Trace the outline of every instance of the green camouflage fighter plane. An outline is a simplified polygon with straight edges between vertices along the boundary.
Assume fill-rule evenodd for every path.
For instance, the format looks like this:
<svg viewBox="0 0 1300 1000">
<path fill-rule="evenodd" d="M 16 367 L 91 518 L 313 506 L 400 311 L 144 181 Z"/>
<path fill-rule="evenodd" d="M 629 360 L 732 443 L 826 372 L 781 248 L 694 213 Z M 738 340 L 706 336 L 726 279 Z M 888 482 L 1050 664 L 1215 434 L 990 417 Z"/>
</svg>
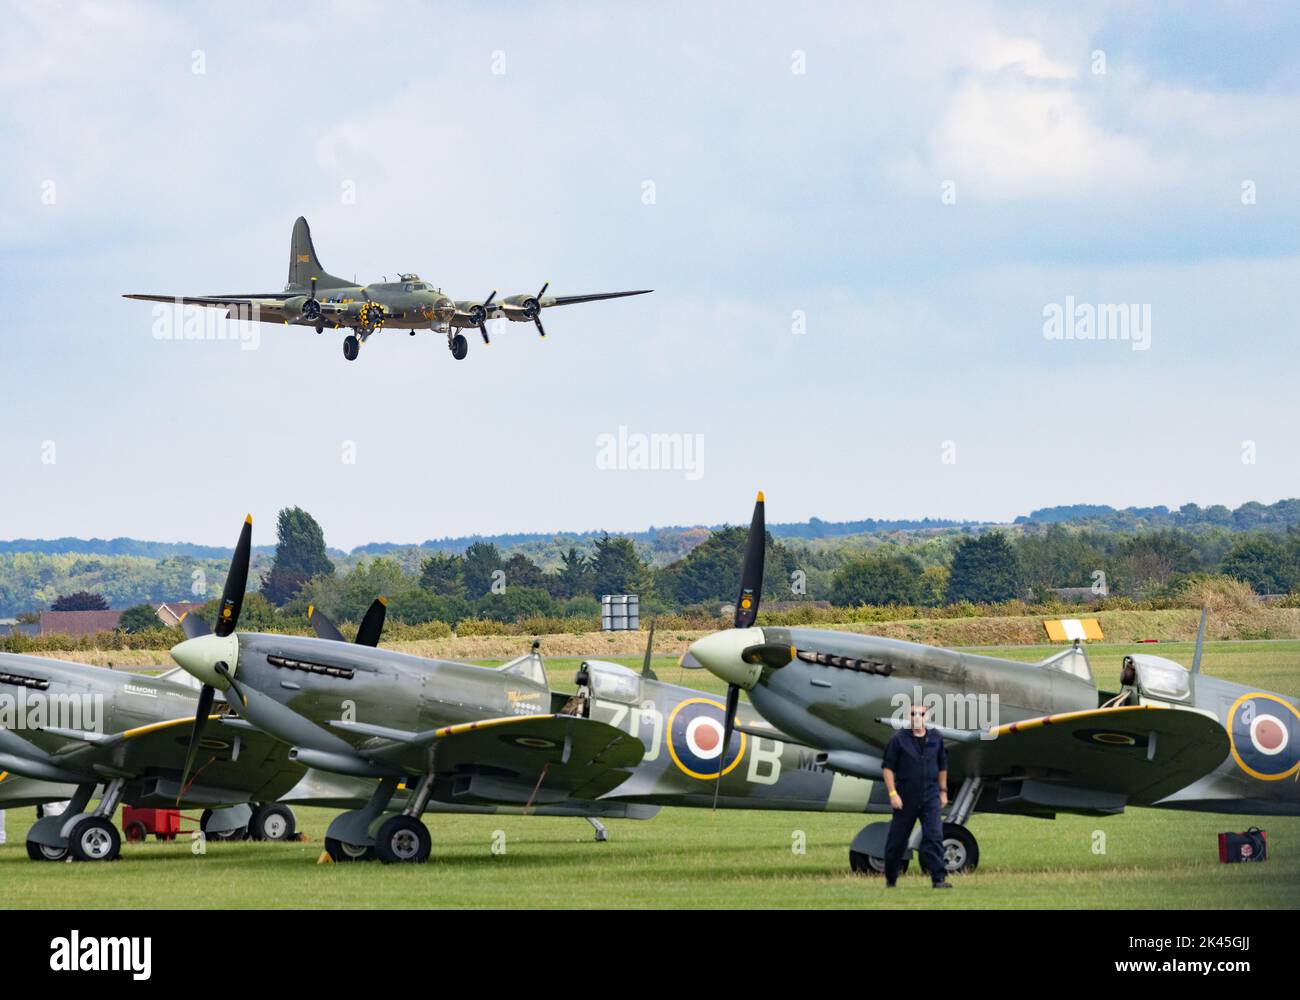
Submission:
<svg viewBox="0 0 1300 1000">
<path fill-rule="evenodd" d="M 222 689 L 238 718 L 212 718 L 201 702 L 191 739 L 202 740 L 205 733 L 260 729 L 290 746 L 289 757 L 318 776 L 302 793 L 353 808 L 330 823 L 325 848 L 335 861 L 423 862 L 431 856 L 432 840 L 420 817 L 426 811 L 513 811 L 589 818 L 603 840 L 600 818 L 649 818 L 663 805 L 884 812 L 889 808 L 881 789 L 867 781 L 818 767 L 812 750 L 785 742 L 775 732 L 723 734 L 724 705 L 703 693 L 658 681 L 647 663 L 640 674 L 614 663 L 588 661 L 579 673 L 580 695 L 571 697 L 551 690 L 538 649 L 497 668 L 421 658 L 374 647 L 383 613 L 367 614 L 357 641 L 349 644 L 323 614 L 312 612 L 317 638 L 234 632 L 238 605 L 224 606 L 217 635 L 187 618 L 181 622 L 189 638 L 172 649 L 173 659 L 203 683 L 206 700 Z M 252 543 L 247 520 L 229 574 L 238 579 Z M 326 775 L 370 779 L 370 793 L 364 804 L 356 799 L 355 785 Z"/>
<path fill-rule="evenodd" d="M 384 325 L 407 328 L 413 337 L 418 328 L 445 333 L 453 358 L 463 360 L 468 354 L 468 341 L 460 331 L 477 327 L 485 345 L 490 343 L 486 322 L 498 318 L 534 324 L 540 336 L 546 336 L 540 312 L 553 307 L 650 293 L 652 289 L 567 296 L 547 295 L 549 281 L 535 293 L 512 295 L 497 301 L 495 290 L 481 300 L 453 300 L 439 288 L 415 274 L 400 274 L 397 281 L 361 285 L 325 272 L 314 249 L 307 221 L 300 216 L 293 226 L 288 281 L 283 292 L 197 296 L 126 294 L 124 298 L 172 304 L 220 308 L 242 320 L 313 326 L 319 335 L 326 327 L 353 331 L 343 341 L 343 354 L 349 361 L 357 359 L 361 346 Z"/>
<path fill-rule="evenodd" d="M 118 858 L 122 840 L 112 820 L 119 804 L 154 808 L 191 807 L 205 809 L 200 826 L 207 835 L 219 839 L 246 835 L 269 840 L 291 839 L 294 834 L 294 814 L 276 801 L 302 780 L 307 769 L 289 759 L 285 746 L 258 731 L 212 735 L 202 742 L 203 763 L 190 782 L 180 778 L 198 695 L 188 676 L 177 670 L 170 676 L 155 677 L 37 657 L 0 652 L 0 809 L 70 800 L 66 812 L 38 819 L 27 836 L 27 854 L 34 861 L 109 861 Z M 90 801 L 98 796 L 98 805 L 90 811 Z"/>
<path fill-rule="evenodd" d="M 1101 688 L 1079 643 L 1035 665 L 868 635 L 802 628 L 755 627 L 765 549 L 764 502 L 760 492 L 751 523 L 734 628 L 696 640 L 683 658 L 683 666 L 703 666 L 729 684 L 724 731 L 751 729 L 735 716 L 741 689 L 770 726 L 809 746 L 821 748 L 816 761 L 834 772 L 879 781 L 883 748 L 895 729 L 908 727 L 905 711 L 913 701 L 924 703 L 949 746 L 950 778 L 960 783 L 944 822 L 945 865 L 949 871 L 974 869 L 980 856 L 977 841 L 965 825 L 974 810 L 1052 818 L 1057 812 L 1105 816 L 1136 806 L 1266 815 L 1300 815 L 1300 712 L 1294 699 L 1200 674 L 1204 616 L 1191 671 L 1165 658 L 1143 654 L 1126 656 L 1117 687 Z M 849 858 L 855 871 L 881 871 L 886 823 L 868 825 L 853 841 Z M 919 846 L 919 829 L 909 847 Z"/>
</svg>

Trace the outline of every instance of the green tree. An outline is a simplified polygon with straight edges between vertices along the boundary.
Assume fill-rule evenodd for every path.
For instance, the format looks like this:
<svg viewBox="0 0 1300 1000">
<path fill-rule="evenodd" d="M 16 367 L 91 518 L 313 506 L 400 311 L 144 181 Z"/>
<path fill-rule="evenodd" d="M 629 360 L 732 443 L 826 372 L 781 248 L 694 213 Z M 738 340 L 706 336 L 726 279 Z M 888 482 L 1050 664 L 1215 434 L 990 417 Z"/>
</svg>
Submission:
<svg viewBox="0 0 1300 1000">
<path fill-rule="evenodd" d="M 948 602 L 994 603 L 1011 600 L 1020 596 L 1022 585 L 1020 565 L 1015 548 L 1002 531 L 991 531 L 981 535 L 962 538 L 954 548 L 946 598 Z"/>
<path fill-rule="evenodd" d="M 129 633 L 136 633 L 162 627 L 162 623 L 151 604 L 144 603 L 133 606 L 124 610 L 119 621 L 119 627 Z"/>
<path fill-rule="evenodd" d="M 909 554 L 875 555 L 853 560 L 836 572 L 832 583 L 831 600 L 833 604 L 846 607 L 895 604 L 914 605 L 922 603 L 925 595 L 922 580 L 923 569 L 919 561 Z"/>
<path fill-rule="evenodd" d="M 1295 548 L 1274 537 L 1261 534 L 1253 534 L 1236 542 L 1225 556 L 1221 565 L 1221 573 L 1248 582 L 1256 592 L 1262 594 L 1289 593 L 1300 580 L 1300 569 L 1297 565 Z"/>
<path fill-rule="evenodd" d="M 631 540 L 624 537 L 611 537 L 607 533 L 595 542 L 595 551 L 592 561 L 592 578 L 593 595 L 598 596 L 609 594 L 637 594 L 648 596 L 650 589 L 650 574 L 648 568 L 638 555 Z"/>
<path fill-rule="evenodd" d="M 434 553 L 421 565 L 420 586 L 435 595 L 450 597 L 463 597 L 465 593 L 465 586 L 462 573 L 463 562 L 460 556 L 447 553 Z"/>
<path fill-rule="evenodd" d="M 733 602 L 738 598 L 749 526 L 730 526 L 714 531 L 683 558 L 660 571 L 657 582 L 659 591 L 683 604 Z M 768 534 L 766 538 L 763 587 L 763 597 L 768 600 L 787 600 L 791 598 L 791 574 L 795 567 L 794 555 Z"/>
<path fill-rule="evenodd" d="M 555 576 L 555 590 L 558 596 L 569 598 L 591 595 L 594 579 L 590 560 L 572 545 L 561 556 L 561 565 Z"/>
<path fill-rule="evenodd" d="M 89 611 L 108 610 L 109 604 L 101 594 L 87 591 L 79 591 L 70 594 L 58 596 L 50 607 L 52 611 Z"/>
<path fill-rule="evenodd" d="M 495 573 L 504 567 L 498 550 L 494 543 L 486 542 L 475 542 L 466 549 L 462 565 L 462 573 L 466 594 L 471 601 L 484 597 L 491 591 Z"/>
<path fill-rule="evenodd" d="M 275 557 L 270 571 L 263 576 L 261 591 L 274 605 L 282 606 L 296 596 L 307 581 L 317 576 L 334 574 L 334 567 L 326 552 L 322 529 L 312 516 L 297 506 L 280 510 L 277 522 L 277 545 Z"/>
<path fill-rule="evenodd" d="M 521 553 L 515 553 L 505 560 L 503 568 L 505 575 L 505 583 L 507 588 L 520 587 L 535 589 L 546 589 L 546 577 L 542 569 L 533 561 Z"/>
</svg>

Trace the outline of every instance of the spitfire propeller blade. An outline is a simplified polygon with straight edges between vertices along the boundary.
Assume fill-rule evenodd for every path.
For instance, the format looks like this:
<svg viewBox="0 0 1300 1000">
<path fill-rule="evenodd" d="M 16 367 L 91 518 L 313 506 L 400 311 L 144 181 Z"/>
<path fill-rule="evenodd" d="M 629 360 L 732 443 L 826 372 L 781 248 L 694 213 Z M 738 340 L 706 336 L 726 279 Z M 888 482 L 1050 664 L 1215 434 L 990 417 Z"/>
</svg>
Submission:
<svg viewBox="0 0 1300 1000">
<path fill-rule="evenodd" d="M 371 604 L 362 620 L 355 640 L 356 644 L 376 647 L 380 639 L 386 615 L 387 600 L 381 595 Z"/>
<path fill-rule="evenodd" d="M 742 587 L 736 606 L 734 628 L 750 628 L 756 619 L 761 593 L 765 554 L 765 500 L 761 490 L 757 496 L 746 545 L 742 575 Z"/>
<path fill-rule="evenodd" d="M 202 685 L 200 692 L 194 723 L 184 764 L 176 801 L 179 805 L 187 786 L 200 745 L 201 736 L 212 706 L 216 690 L 208 685 Z"/>
<path fill-rule="evenodd" d="M 308 611 L 308 617 L 314 631 L 318 638 L 342 642 L 346 642 L 346 640 L 335 624 L 322 612 L 310 605 Z"/>
<path fill-rule="evenodd" d="M 725 769 L 726 757 L 734 730 L 739 698 L 740 689 L 737 685 L 729 684 L 727 690 L 723 738 L 718 759 L 719 770 L 715 785 L 715 792 L 712 810 L 716 812 L 722 777 Z"/>
<path fill-rule="evenodd" d="M 246 518 L 237 543 L 223 591 L 220 609 L 215 633 L 219 638 L 231 635 L 236 628 L 246 589 L 251 555 L 251 542 L 252 520 L 250 513 Z"/>
<path fill-rule="evenodd" d="M 185 637 L 190 638 L 211 634 L 211 628 L 197 615 L 187 612 L 178 623 Z"/>
<path fill-rule="evenodd" d="M 794 647 L 787 644 L 775 643 L 759 643 L 745 648 L 741 654 L 741 659 L 745 662 L 751 664 L 761 664 L 768 667 L 777 668 L 783 667 L 790 663 L 796 656 L 796 651 Z"/>
</svg>

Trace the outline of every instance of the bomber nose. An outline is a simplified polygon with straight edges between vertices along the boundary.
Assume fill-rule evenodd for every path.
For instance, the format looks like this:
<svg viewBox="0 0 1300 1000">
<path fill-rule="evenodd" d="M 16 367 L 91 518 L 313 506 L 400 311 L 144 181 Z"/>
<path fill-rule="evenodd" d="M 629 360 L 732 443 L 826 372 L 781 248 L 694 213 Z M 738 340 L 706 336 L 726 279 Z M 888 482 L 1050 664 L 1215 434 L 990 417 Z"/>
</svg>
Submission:
<svg viewBox="0 0 1300 1000">
<path fill-rule="evenodd" d="M 225 663 L 230 677 L 236 673 L 238 654 L 238 638 L 233 634 L 223 637 L 211 633 L 182 641 L 170 650 L 171 655 L 178 665 L 203 683 L 224 691 L 229 687 L 229 680 L 215 669 L 218 663 Z"/>
<path fill-rule="evenodd" d="M 749 691 L 757 683 L 762 671 L 762 665 L 744 662 L 741 654 L 746 648 L 765 642 L 762 629 L 754 627 L 745 629 L 731 629 L 706 636 L 692 643 L 688 651 L 702 666 L 727 683 Z"/>
</svg>

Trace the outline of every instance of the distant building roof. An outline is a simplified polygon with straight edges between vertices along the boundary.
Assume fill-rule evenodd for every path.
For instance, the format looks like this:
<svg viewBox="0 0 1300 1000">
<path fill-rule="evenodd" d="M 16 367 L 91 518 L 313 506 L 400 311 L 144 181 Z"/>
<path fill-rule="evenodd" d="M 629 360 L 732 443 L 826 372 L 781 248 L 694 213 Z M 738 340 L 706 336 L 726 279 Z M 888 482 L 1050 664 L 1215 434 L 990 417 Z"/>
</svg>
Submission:
<svg viewBox="0 0 1300 1000">
<path fill-rule="evenodd" d="M 113 631 L 118 627 L 121 616 L 121 611 L 42 611 L 40 621 L 40 635 L 58 634 L 78 637 Z"/>
<path fill-rule="evenodd" d="M 176 626 L 185 615 L 194 611 L 201 606 L 202 602 L 196 602 L 187 600 L 172 601 L 155 604 L 154 609 L 161 621 L 168 626 Z"/>
</svg>

